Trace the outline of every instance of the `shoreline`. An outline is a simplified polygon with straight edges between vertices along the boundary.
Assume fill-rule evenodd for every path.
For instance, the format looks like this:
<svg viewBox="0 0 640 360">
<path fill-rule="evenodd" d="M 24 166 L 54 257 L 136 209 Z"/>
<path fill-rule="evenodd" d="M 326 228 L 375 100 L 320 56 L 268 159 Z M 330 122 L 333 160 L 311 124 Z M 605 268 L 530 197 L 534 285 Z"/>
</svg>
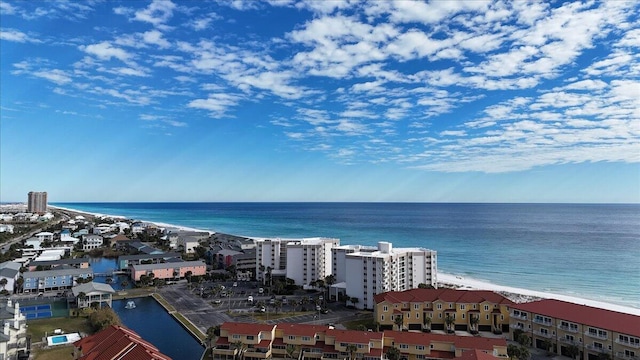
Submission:
<svg viewBox="0 0 640 360">
<path fill-rule="evenodd" d="M 454 275 L 450 273 L 438 271 L 438 284 L 464 290 L 487 290 L 501 293 L 514 302 L 526 302 L 546 298 L 553 299 L 614 311 L 640 316 L 640 308 L 580 297 L 546 292 L 511 286 L 505 286 L 486 281 L 460 276 Z M 212 235 L 217 233 L 215 231 L 199 229 L 160 222 L 153 221 L 149 221 L 142 219 L 131 219 L 125 216 L 96 213 L 61 207 L 53 205 L 48 206 L 52 208 L 67 211 L 78 214 L 94 216 L 95 217 L 108 217 L 116 219 L 127 219 L 140 221 L 152 224 L 162 228 L 173 228 L 184 231 L 189 231 L 206 232 Z"/>
</svg>

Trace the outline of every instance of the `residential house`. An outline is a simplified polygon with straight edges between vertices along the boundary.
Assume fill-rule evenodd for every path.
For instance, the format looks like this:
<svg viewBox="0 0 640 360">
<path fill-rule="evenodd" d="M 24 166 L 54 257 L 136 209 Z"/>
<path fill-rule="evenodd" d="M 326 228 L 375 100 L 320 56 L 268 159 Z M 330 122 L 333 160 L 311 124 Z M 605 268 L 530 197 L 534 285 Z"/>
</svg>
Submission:
<svg viewBox="0 0 640 360">
<path fill-rule="evenodd" d="M 487 359 L 492 360 L 508 358 L 507 349 L 507 341 L 503 338 L 476 337 L 474 336 L 460 336 L 430 333 L 390 331 L 384 331 L 384 341 L 385 349 L 395 347 L 399 349 L 401 359 L 408 360 L 431 359 L 458 359 L 467 360 L 469 355 L 476 354 L 476 351 L 487 355 L 488 356 L 480 355 L 480 359 Z"/>
<path fill-rule="evenodd" d="M 514 303 L 503 295 L 490 291 L 443 289 L 424 289 L 420 288 L 403 291 L 393 291 L 379 294 L 374 297 L 375 302 L 374 313 L 375 320 L 383 329 L 410 330 L 424 331 L 431 330 L 439 330 L 500 333 L 509 331 L 510 308 Z M 396 317 L 402 317 L 402 329 L 397 328 Z"/>
<path fill-rule="evenodd" d="M 48 241 L 52 242 L 54 239 L 54 234 L 50 232 L 40 232 L 36 234 L 35 237 L 42 242 Z"/>
<path fill-rule="evenodd" d="M 158 254 L 149 254 L 127 255 L 123 255 L 118 258 L 118 270 L 123 271 L 128 271 L 131 265 L 150 264 L 156 264 L 170 262 L 178 262 L 182 261 L 181 254 L 177 253 L 162 253 Z"/>
<path fill-rule="evenodd" d="M 547 299 L 519 304 L 513 304 L 510 319 L 512 334 L 522 331 L 532 339 L 532 345 L 537 348 L 546 349 L 547 344 L 552 346 L 547 350 L 556 354 L 573 357 L 572 350 L 577 352 L 578 359 L 587 360 L 596 360 L 601 359 L 603 355 L 615 360 L 640 360 L 640 316 L 582 305 L 551 299 Z"/>
<path fill-rule="evenodd" d="M 20 269 L 22 265 L 17 262 L 8 261 L 6 262 L 0 263 L 0 291 L 6 291 L 12 294 L 14 293 L 16 282 L 20 275 Z"/>
<path fill-rule="evenodd" d="M 54 269 L 60 267 L 71 267 L 81 269 L 88 269 L 90 266 L 90 259 L 87 257 L 83 257 L 79 258 L 68 258 L 56 260 L 40 261 L 31 261 L 28 265 L 28 271 L 34 271 L 38 270 L 40 271 L 45 270 L 49 270 Z"/>
<path fill-rule="evenodd" d="M 134 331 L 123 326 L 113 325 L 93 335 L 88 336 L 74 342 L 74 351 L 73 358 L 79 360 L 171 360 L 171 358 L 163 354 L 153 345 L 142 338 Z"/>
<path fill-rule="evenodd" d="M 78 308 L 85 308 L 90 306 L 95 303 L 101 308 L 105 305 L 112 308 L 112 297 L 115 292 L 115 290 L 108 284 L 99 283 L 91 281 L 91 282 L 81 284 L 73 287 L 72 292 Z"/>
<path fill-rule="evenodd" d="M 90 235 L 85 235 L 83 236 L 82 247 L 83 251 L 88 251 L 102 247 L 104 241 L 102 236 L 94 234 L 88 234 Z"/>
<path fill-rule="evenodd" d="M 6 232 L 7 233 L 13 234 L 14 230 L 14 225 L 8 224 L 0 224 L 0 233 Z"/>
</svg>

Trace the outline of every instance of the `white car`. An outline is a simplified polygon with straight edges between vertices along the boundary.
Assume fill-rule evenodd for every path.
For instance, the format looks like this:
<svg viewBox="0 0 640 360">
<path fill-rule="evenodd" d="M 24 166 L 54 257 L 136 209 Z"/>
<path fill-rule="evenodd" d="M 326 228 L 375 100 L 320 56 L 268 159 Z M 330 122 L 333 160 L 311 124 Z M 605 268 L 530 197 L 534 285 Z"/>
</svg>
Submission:
<svg viewBox="0 0 640 360">
<path fill-rule="evenodd" d="M 253 303 L 253 300 L 254 302 L 253 296 L 248 296 L 248 300 L 247 301 L 251 303 Z"/>
</svg>

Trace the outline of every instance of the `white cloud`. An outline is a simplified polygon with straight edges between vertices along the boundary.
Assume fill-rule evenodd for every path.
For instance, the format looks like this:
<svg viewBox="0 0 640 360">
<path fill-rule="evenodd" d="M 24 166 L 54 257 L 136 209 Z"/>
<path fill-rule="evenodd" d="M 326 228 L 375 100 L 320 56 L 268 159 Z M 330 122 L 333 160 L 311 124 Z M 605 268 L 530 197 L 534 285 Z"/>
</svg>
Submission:
<svg viewBox="0 0 640 360">
<path fill-rule="evenodd" d="M 55 83 L 59 85 L 63 85 L 68 83 L 72 81 L 72 78 L 65 72 L 61 70 L 57 69 L 53 69 L 51 70 L 41 71 L 37 71 L 32 74 L 35 76 L 40 77 Z"/>
<path fill-rule="evenodd" d="M 10 4 L 5 1 L 0 1 L 0 11 L 1 11 L 3 15 L 12 15 L 16 13 L 17 9 Z"/>
<path fill-rule="evenodd" d="M 173 10 L 176 9 L 176 5 L 172 1 L 168 0 L 153 0 L 151 4 L 146 8 L 144 10 L 136 11 L 134 16 L 134 20 L 136 20 L 150 23 L 156 26 L 163 24 L 171 18 L 173 14 Z"/>
<path fill-rule="evenodd" d="M 80 48 L 81 50 L 89 54 L 93 55 L 102 60 L 109 60 L 113 58 L 126 62 L 133 57 L 127 52 L 123 49 L 112 46 L 108 41 L 104 41 L 96 44 L 86 45 L 87 46 L 81 45 Z"/>
<path fill-rule="evenodd" d="M 0 40 L 3 40 L 23 43 L 28 42 L 36 43 L 40 43 L 41 41 L 30 36 L 20 31 L 13 29 L 5 29 L 0 31 Z"/>
<path fill-rule="evenodd" d="M 218 118 L 224 117 L 227 111 L 231 108 L 237 105 L 240 100 L 240 96 L 224 93 L 216 93 L 212 94 L 209 94 L 208 98 L 204 99 L 197 99 L 192 101 L 187 104 L 187 107 L 191 108 L 202 109 L 210 111 L 211 117 Z"/>
</svg>

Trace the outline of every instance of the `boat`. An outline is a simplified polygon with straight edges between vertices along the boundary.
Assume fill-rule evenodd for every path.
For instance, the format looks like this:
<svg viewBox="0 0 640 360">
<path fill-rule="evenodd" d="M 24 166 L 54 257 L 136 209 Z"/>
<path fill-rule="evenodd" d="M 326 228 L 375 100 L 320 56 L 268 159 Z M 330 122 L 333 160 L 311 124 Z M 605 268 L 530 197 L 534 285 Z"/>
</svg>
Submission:
<svg viewBox="0 0 640 360">
<path fill-rule="evenodd" d="M 132 309 L 136 308 L 136 305 L 134 301 L 131 300 L 127 301 L 127 302 L 125 306 L 126 309 Z"/>
</svg>

